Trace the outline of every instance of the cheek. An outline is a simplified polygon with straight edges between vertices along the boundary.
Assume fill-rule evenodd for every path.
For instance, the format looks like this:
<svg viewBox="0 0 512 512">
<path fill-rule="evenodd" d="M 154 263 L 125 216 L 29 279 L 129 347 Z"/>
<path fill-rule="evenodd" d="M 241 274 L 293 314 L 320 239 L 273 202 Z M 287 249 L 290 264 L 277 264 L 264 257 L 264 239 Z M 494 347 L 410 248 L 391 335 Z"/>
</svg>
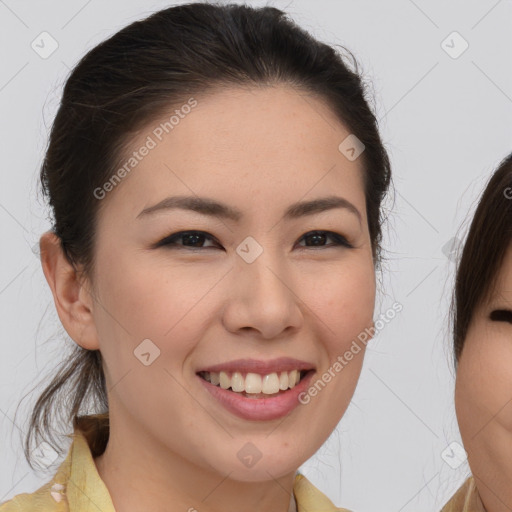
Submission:
<svg viewBox="0 0 512 512">
<path fill-rule="evenodd" d="M 134 353 L 143 340 L 149 339 L 155 345 L 154 352 L 163 356 L 170 352 L 172 357 L 166 358 L 166 366 L 170 363 L 177 367 L 184 358 L 179 355 L 188 353 L 197 338 L 197 332 L 207 315 L 197 315 L 206 301 L 201 304 L 201 300 L 213 285 L 218 276 L 204 276 L 179 266 L 172 267 L 163 265 L 148 258 L 134 258 L 126 255 L 116 260 L 116 265 L 97 265 L 104 270 L 98 275 L 98 281 L 101 285 L 101 307 L 98 308 L 96 322 L 99 330 L 101 349 L 110 363 L 111 369 L 119 373 L 140 364 Z M 180 340 L 179 344 L 172 341 Z"/>
<path fill-rule="evenodd" d="M 219 279 L 219 275 L 199 275 L 190 269 L 153 264 L 125 256 L 114 265 L 105 265 L 98 281 L 101 285 L 102 307 L 98 307 L 96 320 L 101 341 L 100 345 L 110 389 L 114 388 L 117 401 L 141 417 L 160 417 L 165 425 L 169 426 L 171 422 L 170 412 L 179 409 L 187 412 L 194 407 L 180 382 L 184 364 L 205 331 L 208 320 L 212 316 L 205 310 L 208 306 L 208 292 Z M 186 424 L 190 419 L 190 413 L 172 419 L 173 429 L 188 428 Z"/>
<path fill-rule="evenodd" d="M 487 330 L 481 329 L 469 333 L 458 366 L 455 393 L 455 401 L 457 416 L 462 436 L 469 444 L 485 439 L 499 428 L 512 432 L 512 362 L 512 343 L 498 332 L 492 333 Z"/>
<path fill-rule="evenodd" d="M 334 429 L 346 410 L 354 393 L 360 374 L 367 343 L 371 339 L 375 298 L 375 274 L 372 260 L 364 261 L 354 261 L 347 265 L 339 264 L 316 275 L 315 280 L 303 279 L 305 301 L 313 312 L 304 328 L 315 331 L 315 338 L 324 357 L 318 373 L 311 383 L 306 399 L 317 408 L 315 414 L 323 418 L 323 426 L 329 431 Z"/>
<path fill-rule="evenodd" d="M 302 327 L 307 331 L 314 331 L 314 336 L 319 346 L 319 352 L 324 355 L 317 378 L 326 383 L 325 390 L 318 394 L 325 398 L 317 402 L 318 406 L 326 408 L 324 414 L 335 422 L 341 418 L 352 396 L 360 374 L 367 344 L 373 335 L 372 329 L 376 288 L 374 267 L 371 258 L 366 259 L 355 260 L 325 266 L 321 272 L 317 271 L 313 278 L 311 273 L 303 272 L 303 276 L 312 276 L 302 280 L 304 302 L 307 303 L 305 323 Z M 312 384 L 315 388 L 323 390 L 324 384 Z M 337 407 L 333 408 L 332 403 L 336 403 Z M 313 310 L 312 315 L 307 309 Z M 330 394 L 329 400 L 324 399 Z"/>
<path fill-rule="evenodd" d="M 124 321 L 138 332 L 147 328 L 146 336 L 154 335 L 162 337 L 177 325 L 187 312 L 197 304 L 218 279 L 218 271 L 215 275 L 204 265 L 195 265 L 191 260 L 187 263 L 177 263 L 163 251 L 153 257 L 144 254 L 140 257 L 128 253 L 117 259 L 116 265 L 105 271 L 100 278 L 106 299 Z"/>
<path fill-rule="evenodd" d="M 318 304 L 319 314 L 332 331 L 343 339 L 356 336 L 363 330 L 371 325 L 374 311 L 376 286 L 373 264 L 365 264 L 361 261 L 344 267 L 340 265 L 340 270 L 325 273 L 322 278 L 316 277 L 323 282 L 316 291 L 314 299 Z"/>
</svg>

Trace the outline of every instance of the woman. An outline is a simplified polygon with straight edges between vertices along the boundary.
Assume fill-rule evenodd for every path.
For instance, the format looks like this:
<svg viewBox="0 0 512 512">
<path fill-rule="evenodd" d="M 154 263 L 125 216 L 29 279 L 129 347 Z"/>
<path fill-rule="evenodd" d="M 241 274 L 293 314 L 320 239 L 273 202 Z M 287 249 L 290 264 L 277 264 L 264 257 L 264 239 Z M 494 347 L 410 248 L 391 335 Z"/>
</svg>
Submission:
<svg viewBox="0 0 512 512">
<path fill-rule="evenodd" d="M 470 227 L 457 271 L 452 312 L 453 316 L 454 353 L 457 370 L 455 400 L 458 423 L 472 474 L 442 510 L 446 512 L 503 512 L 512 510 L 512 454 L 510 441 L 512 433 L 512 375 L 510 371 L 512 358 L 512 153 L 501 162 L 490 180 L 480 200 Z"/>
<path fill-rule="evenodd" d="M 340 511 L 296 470 L 320 448 L 341 419 L 351 399 L 361 370 L 364 350 L 358 351 L 342 371 L 336 370 L 336 358 L 345 353 L 361 333 L 371 332 L 381 235 L 381 204 L 390 183 L 390 164 L 360 78 L 332 48 L 313 39 L 276 8 L 196 3 L 167 8 L 127 27 L 89 52 L 78 64 L 67 81 L 40 176 L 54 214 L 54 228 L 40 238 L 42 266 L 63 325 L 78 349 L 40 398 L 31 417 L 31 435 L 53 414 L 56 394 L 61 392 L 65 415 L 74 428 L 72 446 L 54 478 L 35 493 L 18 495 L 0 510 L 89 510 L 92 504 L 104 512 L 140 510 L 175 510 Z M 96 414 L 79 414 L 87 398 Z"/>
</svg>

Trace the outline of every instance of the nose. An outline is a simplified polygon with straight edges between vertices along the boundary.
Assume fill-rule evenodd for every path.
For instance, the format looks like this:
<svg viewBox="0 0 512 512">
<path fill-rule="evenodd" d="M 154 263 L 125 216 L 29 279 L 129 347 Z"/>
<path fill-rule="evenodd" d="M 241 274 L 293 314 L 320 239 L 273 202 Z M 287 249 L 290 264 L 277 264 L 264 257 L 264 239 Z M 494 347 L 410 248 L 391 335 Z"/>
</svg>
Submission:
<svg viewBox="0 0 512 512">
<path fill-rule="evenodd" d="M 295 291 L 296 283 L 291 272 L 283 258 L 264 250 L 254 262 L 248 263 L 241 258 L 235 259 L 235 267 L 230 273 L 230 278 L 226 285 L 229 290 L 226 294 L 228 298 L 223 313 L 223 321 L 225 328 L 231 332 L 248 331 L 255 331 L 255 335 L 268 339 L 276 338 L 287 329 L 292 331 L 300 328 L 303 321 L 303 315 L 300 305 L 303 303 Z"/>
</svg>

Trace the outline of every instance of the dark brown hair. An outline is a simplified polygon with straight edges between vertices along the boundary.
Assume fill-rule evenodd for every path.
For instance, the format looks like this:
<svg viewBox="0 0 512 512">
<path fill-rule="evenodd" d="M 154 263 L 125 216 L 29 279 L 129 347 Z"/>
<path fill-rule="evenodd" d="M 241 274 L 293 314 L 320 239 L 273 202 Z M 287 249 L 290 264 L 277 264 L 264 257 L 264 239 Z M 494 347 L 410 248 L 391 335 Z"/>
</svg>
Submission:
<svg viewBox="0 0 512 512">
<path fill-rule="evenodd" d="M 500 268 L 507 250 L 512 242 L 512 152 L 500 164 L 489 180 L 479 201 L 468 232 L 456 273 L 455 284 L 451 309 L 451 314 L 453 330 L 454 360 L 456 367 L 463 349 L 464 343 L 471 320 L 476 308 L 492 294 Z"/>
<path fill-rule="evenodd" d="M 124 152 L 139 130 L 194 95 L 203 97 L 226 87 L 268 86 L 284 84 L 321 99 L 329 106 L 338 118 L 365 146 L 361 159 L 364 177 L 368 223 L 375 263 L 380 261 L 381 225 L 384 219 L 381 204 L 390 184 L 391 174 L 389 158 L 380 137 L 376 118 L 366 99 L 366 87 L 354 56 L 346 50 L 352 61 L 353 69 L 345 62 L 343 53 L 315 39 L 297 25 L 282 11 L 273 7 L 256 8 L 234 4 L 216 5 L 200 2 L 166 8 L 127 26 L 91 50 L 80 60 L 67 79 L 58 111 L 54 120 L 40 176 L 43 193 L 48 197 L 54 219 L 52 229 L 60 240 L 63 252 L 75 269 L 93 280 L 95 229 L 101 203 L 92 192 L 107 182 L 122 162 Z M 30 465 L 30 441 L 33 434 L 41 435 L 41 427 L 47 438 L 51 438 L 51 413 L 65 408 L 65 420 L 76 426 L 81 408 L 89 397 L 95 411 L 107 415 L 108 403 L 101 354 L 76 346 L 35 404 L 25 442 L 25 455 Z M 58 442 L 53 447 L 60 453 Z M 67 407 L 60 407 L 64 398 Z"/>
</svg>

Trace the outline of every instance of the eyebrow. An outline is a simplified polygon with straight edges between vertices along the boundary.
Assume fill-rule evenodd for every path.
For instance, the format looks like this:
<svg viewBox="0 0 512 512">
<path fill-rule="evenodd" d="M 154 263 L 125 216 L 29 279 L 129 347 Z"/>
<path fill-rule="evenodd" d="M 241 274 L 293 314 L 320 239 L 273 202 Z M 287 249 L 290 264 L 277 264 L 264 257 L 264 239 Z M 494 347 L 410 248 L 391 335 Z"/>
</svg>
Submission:
<svg viewBox="0 0 512 512">
<path fill-rule="evenodd" d="M 241 220 L 244 214 L 241 211 L 226 204 L 218 202 L 212 199 L 194 196 L 172 196 L 166 198 L 154 205 L 144 209 L 138 214 L 136 218 L 142 218 L 159 211 L 173 209 L 180 209 L 192 211 L 199 213 L 203 215 L 227 219 L 237 222 Z M 362 218 L 361 213 L 351 202 L 344 198 L 337 196 L 329 196 L 308 201 L 298 202 L 293 204 L 288 207 L 283 216 L 283 220 L 292 220 L 337 208 L 342 208 L 347 210 L 355 215 L 361 224 Z"/>
</svg>

